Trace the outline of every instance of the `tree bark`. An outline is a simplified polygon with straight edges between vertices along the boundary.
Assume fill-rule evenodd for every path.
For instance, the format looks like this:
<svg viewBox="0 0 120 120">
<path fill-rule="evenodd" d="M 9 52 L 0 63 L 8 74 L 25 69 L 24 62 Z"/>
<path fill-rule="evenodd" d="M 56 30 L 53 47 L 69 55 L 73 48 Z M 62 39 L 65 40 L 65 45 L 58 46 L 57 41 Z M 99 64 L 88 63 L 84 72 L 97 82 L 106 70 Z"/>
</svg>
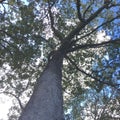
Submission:
<svg viewBox="0 0 120 120">
<path fill-rule="evenodd" d="M 63 109 L 63 104 L 62 87 L 61 83 L 62 77 L 62 67 L 63 57 L 62 53 L 58 52 L 56 52 L 53 56 L 52 58 L 46 67 L 41 76 L 38 80 L 35 87 L 32 95 L 28 103 L 24 109 L 19 119 L 20 120 L 64 120 Z"/>
</svg>

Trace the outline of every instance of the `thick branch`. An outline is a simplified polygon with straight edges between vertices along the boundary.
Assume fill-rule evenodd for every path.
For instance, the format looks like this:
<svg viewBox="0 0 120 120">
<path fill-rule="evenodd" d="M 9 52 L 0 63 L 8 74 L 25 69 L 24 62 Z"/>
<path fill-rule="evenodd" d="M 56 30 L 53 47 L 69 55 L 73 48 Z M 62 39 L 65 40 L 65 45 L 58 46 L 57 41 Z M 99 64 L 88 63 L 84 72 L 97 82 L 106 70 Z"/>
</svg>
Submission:
<svg viewBox="0 0 120 120">
<path fill-rule="evenodd" d="M 76 47 L 72 48 L 66 52 L 73 52 L 80 49 L 85 49 L 96 48 L 106 46 L 112 44 L 120 44 L 120 39 L 114 39 L 116 40 L 111 40 L 104 42 L 93 44 L 89 44 L 77 45 Z"/>
<path fill-rule="evenodd" d="M 60 42 L 61 41 L 63 40 L 62 33 L 55 28 L 54 25 L 54 18 L 51 11 L 51 6 L 49 0 L 48 2 L 48 11 L 50 19 L 51 24 L 51 28 L 54 33 L 55 36 L 59 38 Z"/>
<path fill-rule="evenodd" d="M 67 42 L 65 41 L 69 42 L 72 38 L 74 38 L 75 35 L 78 35 L 81 30 L 87 25 L 86 22 L 82 22 L 80 23 L 79 23 L 77 27 L 69 33 L 69 34 L 65 39 L 64 41 Z"/>
<path fill-rule="evenodd" d="M 81 5 L 80 0 L 77 0 L 76 3 L 76 5 L 78 17 L 80 21 L 84 21 L 82 17 L 82 15 L 80 11 L 80 7 Z"/>
<path fill-rule="evenodd" d="M 94 19 L 102 12 L 105 7 L 105 5 L 103 6 L 96 11 L 96 12 L 89 17 L 86 21 L 88 23 L 92 21 Z"/>
</svg>

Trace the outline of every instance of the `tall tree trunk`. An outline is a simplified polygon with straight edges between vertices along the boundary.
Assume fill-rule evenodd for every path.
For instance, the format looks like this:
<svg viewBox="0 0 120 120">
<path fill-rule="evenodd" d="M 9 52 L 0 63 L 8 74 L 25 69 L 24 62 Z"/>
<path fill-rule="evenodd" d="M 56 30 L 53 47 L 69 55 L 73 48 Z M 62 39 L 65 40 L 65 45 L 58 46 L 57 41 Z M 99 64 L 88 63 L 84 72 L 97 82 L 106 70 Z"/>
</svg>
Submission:
<svg viewBox="0 0 120 120">
<path fill-rule="evenodd" d="M 41 76 L 37 82 L 36 86 L 35 86 L 33 94 L 30 99 L 28 103 L 22 113 L 19 119 L 20 120 L 64 120 L 63 113 L 63 104 L 62 87 L 61 83 L 62 77 L 62 68 L 63 56 L 60 52 L 56 52 L 52 58 L 43 72 Z"/>
</svg>

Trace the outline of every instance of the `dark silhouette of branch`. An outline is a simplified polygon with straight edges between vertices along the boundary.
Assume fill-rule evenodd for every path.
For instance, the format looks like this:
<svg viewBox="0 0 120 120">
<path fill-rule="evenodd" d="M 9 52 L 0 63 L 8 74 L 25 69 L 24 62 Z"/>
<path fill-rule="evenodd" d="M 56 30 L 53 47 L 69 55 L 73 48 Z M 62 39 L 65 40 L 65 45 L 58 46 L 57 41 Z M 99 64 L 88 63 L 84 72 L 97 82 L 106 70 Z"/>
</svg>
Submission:
<svg viewBox="0 0 120 120">
<path fill-rule="evenodd" d="M 83 18 L 85 18 L 85 16 L 89 9 L 92 5 L 94 1 L 92 2 L 91 3 L 86 9 L 83 14 Z"/>
<path fill-rule="evenodd" d="M 89 22 L 96 18 L 99 14 L 100 13 L 104 10 L 103 9 L 107 8 L 106 7 L 106 5 L 103 6 L 97 10 L 94 14 L 89 17 L 86 22 Z M 114 5 L 116 4 L 112 4 L 108 7 L 111 8 L 115 6 L 119 6 L 119 4 Z"/>
<path fill-rule="evenodd" d="M 115 40 L 111 40 L 99 43 L 93 44 L 89 44 L 77 45 L 73 48 L 71 48 L 66 52 L 73 52 L 80 49 L 84 49 L 97 48 L 111 45 L 112 44 L 117 44 L 115 45 L 120 44 L 120 39 L 113 39 Z"/>
<path fill-rule="evenodd" d="M 63 40 L 62 33 L 61 32 L 57 30 L 54 26 L 54 18 L 52 14 L 51 8 L 52 8 L 49 0 L 48 1 L 48 11 L 50 19 L 51 24 L 51 28 L 54 33 L 55 36 L 59 38 L 59 41 L 63 42 L 61 41 Z"/>
<path fill-rule="evenodd" d="M 77 0 L 76 3 L 77 13 L 78 17 L 81 22 L 84 21 L 84 20 L 80 11 L 80 7 L 81 5 L 80 0 Z"/>
</svg>

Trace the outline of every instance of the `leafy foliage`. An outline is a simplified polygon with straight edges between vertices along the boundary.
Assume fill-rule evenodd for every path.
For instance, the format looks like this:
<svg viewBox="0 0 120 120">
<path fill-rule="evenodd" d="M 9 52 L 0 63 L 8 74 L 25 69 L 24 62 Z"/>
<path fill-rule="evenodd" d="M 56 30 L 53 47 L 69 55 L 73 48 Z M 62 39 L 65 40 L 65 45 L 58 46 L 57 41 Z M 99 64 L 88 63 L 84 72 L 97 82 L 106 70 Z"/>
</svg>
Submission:
<svg viewBox="0 0 120 120">
<path fill-rule="evenodd" d="M 0 77 L 0 84 L 2 93 L 15 97 L 18 102 L 16 105 L 11 108 L 12 113 L 9 113 L 10 119 L 17 119 L 18 115 L 30 96 L 36 79 L 40 76 L 39 75 L 48 61 L 47 57 L 50 52 L 58 49 L 65 42 L 69 43 L 67 48 L 65 48 L 68 54 L 65 58 L 63 68 L 63 81 L 64 99 L 65 103 L 64 106 L 66 111 L 70 109 L 71 110 L 69 118 L 75 120 L 85 119 L 87 115 L 84 113 L 90 111 L 89 115 L 92 115 L 97 118 L 98 116 L 99 109 L 105 111 L 109 110 L 109 114 L 101 111 L 101 115 L 99 119 L 106 119 L 106 115 L 112 117 L 108 115 L 111 114 L 115 111 L 115 102 L 119 103 L 119 66 L 120 68 L 119 60 L 120 44 L 104 44 L 100 46 L 99 44 L 108 40 L 105 36 L 109 35 L 113 39 L 119 39 L 120 35 L 120 27 L 118 27 L 120 23 L 120 7 L 119 0 L 115 0 L 109 5 L 109 9 L 106 9 L 102 0 L 97 1 L 93 0 L 80 0 L 59 0 L 55 1 L 43 0 L 44 1 L 37 0 L 33 1 L 29 0 L 25 1 L 19 0 L 11 0 L 0 3 L 1 12 L 0 10 L 0 66 L 2 73 Z M 97 37 L 98 31 L 104 30 L 106 34 L 102 40 Z M 113 91 L 107 92 L 113 97 L 110 97 L 105 93 L 108 86 L 113 86 L 108 89 L 113 90 L 117 93 L 113 95 Z M 13 115 L 14 111 L 17 111 L 15 116 Z M 104 109 L 102 109 L 103 106 L 108 106 Z M 105 56 L 110 57 L 106 60 Z M 89 104 L 91 108 L 88 110 Z M 72 48 L 69 48 L 71 44 Z M 25 101 L 22 101 L 24 97 Z"/>
</svg>

